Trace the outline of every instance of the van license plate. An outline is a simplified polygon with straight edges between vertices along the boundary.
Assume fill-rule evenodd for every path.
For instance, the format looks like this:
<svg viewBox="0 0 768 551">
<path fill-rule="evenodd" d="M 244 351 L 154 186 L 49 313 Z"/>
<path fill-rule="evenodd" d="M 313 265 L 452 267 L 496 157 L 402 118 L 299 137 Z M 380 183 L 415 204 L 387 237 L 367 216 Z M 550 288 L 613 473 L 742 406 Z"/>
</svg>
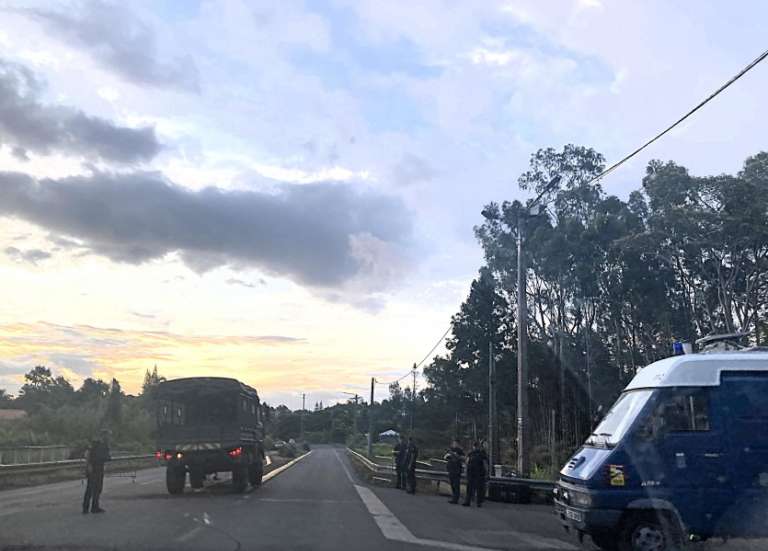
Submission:
<svg viewBox="0 0 768 551">
<path fill-rule="evenodd" d="M 582 522 L 583 520 L 583 515 L 581 512 L 566 508 L 565 511 L 565 515 L 567 519 L 572 520 L 578 522 Z"/>
</svg>

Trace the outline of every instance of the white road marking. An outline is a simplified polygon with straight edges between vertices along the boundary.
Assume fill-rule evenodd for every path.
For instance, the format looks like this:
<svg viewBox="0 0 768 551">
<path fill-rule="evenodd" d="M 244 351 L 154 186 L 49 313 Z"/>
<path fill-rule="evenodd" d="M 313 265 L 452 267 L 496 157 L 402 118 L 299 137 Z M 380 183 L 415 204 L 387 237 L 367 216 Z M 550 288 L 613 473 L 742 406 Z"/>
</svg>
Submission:
<svg viewBox="0 0 768 551">
<path fill-rule="evenodd" d="M 350 482 L 354 485 L 355 481 L 349 471 L 346 465 L 342 460 L 338 454 L 337 450 L 335 448 L 334 450 L 334 454 L 341 465 L 346 475 Z"/>
<path fill-rule="evenodd" d="M 309 451 L 286 464 L 264 475 L 262 479 L 262 483 L 265 483 L 303 459 L 310 455 L 313 451 Z"/>
<path fill-rule="evenodd" d="M 355 484 L 352 476 L 336 450 L 333 450 L 347 477 L 353 485 L 355 489 L 385 538 L 389 540 L 456 551 L 497 551 L 491 548 L 441 541 L 416 537 L 386 506 L 375 494 L 371 489 Z M 532 548 L 544 550 L 576 550 L 576 547 L 556 539 L 540 537 L 534 535 L 517 532 L 509 532 L 511 537 Z"/>
<path fill-rule="evenodd" d="M 204 528 L 199 525 L 193 528 L 188 532 L 176 538 L 176 541 L 180 542 L 184 542 L 192 538 L 199 532 Z"/>
</svg>

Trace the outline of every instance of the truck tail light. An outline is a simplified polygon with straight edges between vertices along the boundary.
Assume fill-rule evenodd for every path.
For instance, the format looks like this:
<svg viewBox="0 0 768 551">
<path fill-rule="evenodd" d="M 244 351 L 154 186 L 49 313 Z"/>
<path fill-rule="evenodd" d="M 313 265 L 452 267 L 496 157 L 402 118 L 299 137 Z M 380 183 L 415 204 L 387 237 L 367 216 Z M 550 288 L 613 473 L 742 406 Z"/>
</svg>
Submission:
<svg viewBox="0 0 768 551">
<path fill-rule="evenodd" d="M 164 455 L 162 451 L 156 451 L 155 454 L 156 459 L 160 460 L 163 459 Z"/>
<path fill-rule="evenodd" d="M 165 460 L 168 461 L 172 459 L 173 455 L 172 453 L 168 452 L 167 451 L 164 455 Z"/>
<path fill-rule="evenodd" d="M 239 447 L 229 451 L 228 454 L 229 456 L 234 458 L 242 455 L 242 447 Z"/>
</svg>

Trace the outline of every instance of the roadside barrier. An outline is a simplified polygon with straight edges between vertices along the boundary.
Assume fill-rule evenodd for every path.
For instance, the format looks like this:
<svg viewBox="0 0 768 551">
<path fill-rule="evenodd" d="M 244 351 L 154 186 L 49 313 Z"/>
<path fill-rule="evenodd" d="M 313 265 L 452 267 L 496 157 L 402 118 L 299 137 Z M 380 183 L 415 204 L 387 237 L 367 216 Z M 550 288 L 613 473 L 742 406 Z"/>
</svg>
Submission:
<svg viewBox="0 0 768 551">
<path fill-rule="evenodd" d="M 554 483 L 549 481 L 516 477 L 489 477 L 488 488 L 489 499 L 518 503 L 529 503 L 533 493 L 542 494 L 546 502 L 551 500 Z M 348 454 L 369 471 L 376 480 L 391 480 L 395 471 L 393 466 L 375 463 L 365 456 L 347 447 Z M 439 488 L 440 483 L 449 483 L 448 472 L 431 469 L 420 469 L 416 468 L 416 479 L 421 480 L 436 482 Z M 466 482 L 466 477 L 462 475 L 462 480 Z"/>
</svg>

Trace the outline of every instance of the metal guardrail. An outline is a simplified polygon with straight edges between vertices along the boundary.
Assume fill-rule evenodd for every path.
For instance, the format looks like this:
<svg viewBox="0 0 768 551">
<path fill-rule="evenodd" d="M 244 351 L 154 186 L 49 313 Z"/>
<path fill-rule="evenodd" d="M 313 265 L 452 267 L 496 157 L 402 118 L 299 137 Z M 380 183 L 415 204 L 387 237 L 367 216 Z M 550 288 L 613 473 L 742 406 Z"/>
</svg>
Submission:
<svg viewBox="0 0 768 551">
<path fill-rule="evenodd" d="M 489 477 L 489 486 L 493 486 L 510 489 L 524 489 L 530 491 L 548 492 L 551 493 L 554 487 L 554 482 L 542 480 L 516 477 Z M 361 454 L 347 447 L 348 452 L 355 458 L 361 462 L 367 469 L 377 474 L 393 475 L 395 470 L 393 465 L 383 465 L 375 463 Z M 416 479 L 444 482 L 449 481 L 447 472 L 427 469 L 416 469 Z M 462 479 L 466 480 L 465 475 L 462 475 Z"/>
<path fill-rule="evenodd" d="M 82 468 L 85 464 L 85 459 L 74 459 L 72 460 L 66 460 L 49 462 L 6 465 L 0 465 L 0 476 L 8 474 L 23 474 L 40 473 L 48 471 L 64 470 L 69 469 Z M 113 458 L 108 464 L 107 471 L 118 469 L 123 463 L 127 463 L 154 458 L 154 454 L 138 455 L 124 456 Z"/>
</svg>

